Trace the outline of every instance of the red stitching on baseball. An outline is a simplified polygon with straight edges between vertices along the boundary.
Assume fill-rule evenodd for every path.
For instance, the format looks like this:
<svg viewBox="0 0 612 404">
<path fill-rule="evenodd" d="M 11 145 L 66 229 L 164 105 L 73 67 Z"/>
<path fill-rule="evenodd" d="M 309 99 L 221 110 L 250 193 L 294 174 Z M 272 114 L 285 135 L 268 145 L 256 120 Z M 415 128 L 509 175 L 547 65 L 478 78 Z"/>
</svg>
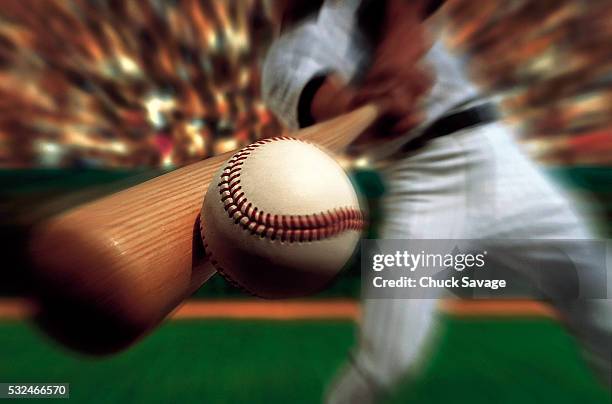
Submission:
<svg viewBox="0 0 612 404">
<path fill-rule="evenodd" d="M 250 294 L 258 297 L 262 297 L 261 295 L 234 280 L 220 264 L 215 258 L 212 253 L 207 242 L 205 237 L 204 226 L 200 220 L 200 232 L 202 239 L 202 243 L 206 257 L 208 258 L 213 266 L 220 275 L 233 286 L 246 292 Z"/>
<path fill-rule="evenodd" d="M 307 242 L 321 240 L 335 236 L 345 231 L 363 229 L 365 221 L 361 210 L 350 207 L 341 207 L 323 212 L 307 215 L 273 215 L 262 210 L 252 204 L 245 195 L 240 184 L 241 169 L 248 156 L 259 147 L 271 142 L 284 140 L 299 141 L 303 140 L 285 136 L 272 138 L 263 139 L 246 147 L 234 155 L 228 162 L 221 176 L 221 180 L 218 185 L 220 197 L 228 217 L 232 219 L 245 230 L 260 237 L 272 240 L 279 239 L 283 242 Z"/>
</svg>

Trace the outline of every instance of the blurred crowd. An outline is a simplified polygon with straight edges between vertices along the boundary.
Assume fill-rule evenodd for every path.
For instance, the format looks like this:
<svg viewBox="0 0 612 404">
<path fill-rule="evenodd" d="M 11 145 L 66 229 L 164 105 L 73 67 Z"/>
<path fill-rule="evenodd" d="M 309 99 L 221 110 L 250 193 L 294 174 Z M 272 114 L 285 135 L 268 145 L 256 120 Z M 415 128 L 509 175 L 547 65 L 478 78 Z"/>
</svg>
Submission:
<svg viewBox="0 0 612 404">
<path fill-rule="evenodd" d="M 259 96 L 259 65 L 281 21 L 274 0 L 3 0 L 0 10 L 0 168 L 55 167 L 172 167 L 238 148 L 257 139 L 282 133 L 283 129 L 263 104 Z M 448 18 L 446 37 L 453 47 L 471 59 L 472 75 L 494 96 L 502 97 L 507 121 L 520 127 L 526 145 L 537 157 L 550 164 L 584 164 L 607 165 L 612 163 L 612 53 L 608 50 L 612 39 L 612 4 L 607 0 L 493 0 L 485 1 L 451 0 L 445 8 Z"/>
<path fill-rule="evenodd" d="M 451 0 L 448 8 L 451 24 L 447 36 L 452 45 L 470 57 L 473 77 L 493 95 L 502 98 L 507 120 L 520 128 L 529 150 L 542 161 L 553 164 L 580 165 L 612 165 L 612 54 L 609 47 L 612 42 L 612 3 L 607 0 L 541 0 L 481 1 Z"/>
<path fill-rule="evenodd" d="M 176 166 L 252 143 L 255 139 L 279 133 L 282 129 L 259 100 L 259 63 L 278 23 L 270 0 L 211 1 L 189 0 L 169 1 L 165 0 L 127 1 L 117 0 L 3 0 L 0 12 L 0 164 L 5 167 L 101 167 Z"/>
</svg>

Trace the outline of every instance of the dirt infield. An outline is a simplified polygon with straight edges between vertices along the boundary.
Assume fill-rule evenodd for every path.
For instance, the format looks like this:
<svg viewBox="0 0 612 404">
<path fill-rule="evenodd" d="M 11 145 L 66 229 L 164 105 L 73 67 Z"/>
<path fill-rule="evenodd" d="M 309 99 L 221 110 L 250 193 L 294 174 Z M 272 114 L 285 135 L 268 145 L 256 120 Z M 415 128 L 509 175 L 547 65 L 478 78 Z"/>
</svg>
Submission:
<svg viewBox="0 0 612 404">
<path fill-rule="evenodd" d="M 331 319 L 360 321 L 360 302 L 352 300 L 336 300 L 296 301 L 233 300 L 189 300 L 174 311 L 169 318 L 173 320 L 217 318 L 234 319 L 293 320 L 308 319 Z M 520 316 L 558 318 L 558 315 L 552 307 L 541 302 L 528 300 L 482 300 L 478 301 L 456 300 L 443 300 L 440 304 L 441 311 L 446 314 L 461 317 L 511 317 Z M 17 320 L 26 319 L 34 314 L 36 310 L 36 306 L 23 299 L 0 299 L 0 320 L 9 319 Z"/>
</svg>

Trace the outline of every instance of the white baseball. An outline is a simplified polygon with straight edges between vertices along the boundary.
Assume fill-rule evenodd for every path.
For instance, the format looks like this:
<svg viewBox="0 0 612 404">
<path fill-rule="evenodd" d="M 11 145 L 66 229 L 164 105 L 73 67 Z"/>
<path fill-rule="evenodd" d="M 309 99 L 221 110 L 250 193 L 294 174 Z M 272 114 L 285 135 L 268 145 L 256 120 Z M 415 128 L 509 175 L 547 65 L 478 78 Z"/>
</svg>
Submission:
<svg viewBox="0 0 612 404">
<path fill-rule="evenodd" d="M 217 270 L 232 283 L 257 296 L 269 298 L 280 298 L 302 296 L 321 290 L 334 278 L 351 256 L 359 240 L 364 221 L 356 193 L 347 175 L 335 160 L 315 145 L 289 137 L 278 137 L 259 141 L 237 152 L 216 175 L 209 186 L 201 213 L 201 233 L 207 255 Z"/>
</svg>

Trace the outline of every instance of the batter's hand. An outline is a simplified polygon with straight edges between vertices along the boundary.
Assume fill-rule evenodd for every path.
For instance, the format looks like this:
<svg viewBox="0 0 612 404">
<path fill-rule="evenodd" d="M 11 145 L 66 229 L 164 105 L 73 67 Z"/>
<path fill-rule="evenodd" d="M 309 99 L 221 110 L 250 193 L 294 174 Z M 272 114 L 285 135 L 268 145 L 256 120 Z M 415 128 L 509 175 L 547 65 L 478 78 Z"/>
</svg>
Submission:
<svg viewBox="0 0 612 404">
<path fill-rule="evenodd" d="M 376 103 L 384 111 L 376 127 L 365 136 L 381 136 L 385 137 L 403 134 L 420 123 L 422 116 L 418 103 L 431 87 L 433 78 L 420 61 L 431 45 L 427 37 L 422 19 L 422 1 L 388 0 L 381 41 L 375 49 L 371 65 L 360 86 L 355 92 L 351 107 L 356 107 L 369 103 Z"/>
</svg>

